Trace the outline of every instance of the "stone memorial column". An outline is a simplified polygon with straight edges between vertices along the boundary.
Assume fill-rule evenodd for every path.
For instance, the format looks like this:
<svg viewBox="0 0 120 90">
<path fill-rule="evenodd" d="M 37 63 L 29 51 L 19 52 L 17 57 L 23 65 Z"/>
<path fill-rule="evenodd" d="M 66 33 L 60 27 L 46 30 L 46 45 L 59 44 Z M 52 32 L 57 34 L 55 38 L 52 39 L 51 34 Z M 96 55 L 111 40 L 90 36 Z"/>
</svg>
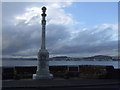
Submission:
<svg viewBox="0 0 120 90">
<path fill-rule="evenodd" d="M 42 7 L 42 12 L 44 13 L 41 14 L 42 18 L 41 25 L 42 23 L 42 33 L 41 44 L 41 48 L 38 53 L 38 64 L 36 74 L 36 75 L 32 77 L 35 79 L 48 79 L 52 78 L 52 77 L 49 71 L 49 53 L 46 48 L 45 41 L 45 30 L 46 22 L 45 18 L 46 16 L 45 11 L 46 13 L 46 7 Z"/>
</svg>

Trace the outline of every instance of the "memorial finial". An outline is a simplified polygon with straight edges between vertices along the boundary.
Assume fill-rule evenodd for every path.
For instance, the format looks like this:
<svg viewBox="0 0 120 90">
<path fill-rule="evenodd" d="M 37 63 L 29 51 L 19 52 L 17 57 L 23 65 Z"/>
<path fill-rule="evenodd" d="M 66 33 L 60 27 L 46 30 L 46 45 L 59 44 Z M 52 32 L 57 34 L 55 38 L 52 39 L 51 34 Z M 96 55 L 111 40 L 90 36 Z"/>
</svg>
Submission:
<svg viewBox="0 0 120 90">
<path fill-rule="evenodd" d="M 47 10 L 45 6 L 42 7 L 42 12 L 44 13 L 40 14 L 44 17 L 47 15 L 45 13 L 46 11 Z"/>
<path fill-rule="evenodd" d="M 46 7 L 44 5 L 42 8 L 43 13 L 44 12 L 46 11 Z"/>
</svg>

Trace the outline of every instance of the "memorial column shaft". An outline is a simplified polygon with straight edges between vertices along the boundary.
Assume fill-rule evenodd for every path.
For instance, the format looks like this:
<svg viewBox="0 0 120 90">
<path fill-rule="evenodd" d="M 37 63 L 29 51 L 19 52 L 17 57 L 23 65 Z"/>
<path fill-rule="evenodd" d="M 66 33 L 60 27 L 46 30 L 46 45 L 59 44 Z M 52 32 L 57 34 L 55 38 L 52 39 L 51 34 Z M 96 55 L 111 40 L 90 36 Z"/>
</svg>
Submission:
<svg viewBox="0 0 120 90">
<path fill-rule="evenodd" d="M 46 20 L 42 20 L 42 38 L 41 42 L 42 40 L 41 45 L 41 49 L 46 49 L 46 39 L 45 36 L 46 38 L 45 33 L 46 33 L 45 30 L 45 26 Z"/>
</svg>

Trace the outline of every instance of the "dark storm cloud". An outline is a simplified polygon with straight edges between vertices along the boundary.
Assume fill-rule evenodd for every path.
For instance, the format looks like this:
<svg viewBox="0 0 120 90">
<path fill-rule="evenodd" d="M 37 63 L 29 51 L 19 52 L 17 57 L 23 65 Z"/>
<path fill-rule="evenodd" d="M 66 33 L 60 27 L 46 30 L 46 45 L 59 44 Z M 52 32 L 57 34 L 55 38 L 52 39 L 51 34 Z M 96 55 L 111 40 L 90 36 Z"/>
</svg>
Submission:
<svg viewBox="0 0 120 90">
<path fill-rule="evenodd" d="M 35 15 L 36 16 L 32 16 L 29 20 L 30 21 L 24 20 L 25 19 L 18 20 L 17 24 L 15 25 L 11 25 L 7 26 L 9 25 L 3 27 L 3 55 L 23 55 L 21 56 L 26 55 L 36 55 L 40 47 L 41 33 L 41 25 L 42 24 L 38 23 L 40 19 L 40 17 Z M 46 29 L 47 35 L 46 35 L 47 37 L 46 38 L 47 42 L 46 42 L 48 50 L 50 50 L 51 53 L 53 49 L 58 48 L 59 45 L 60 47 L 60 42 L 64 41 L 65 40 L 70 37 L 70 35 L 68 31 L 66 30 L 69 28 L 65 26 L 67 25 L 49 24 L 47 26 L 47 31 Z M 31 26 L 29 26 L 29 24 L 34 24 Z M 27 23 L 25 22 L 27 21 Z"/>
<path fill-rule="evenodd" d="M 117 54 L 118 50 L 117 52 L 118 48 L 118 41 L 116 40 L 111 40 L 112 34 L 113 34 L 112 31 L 113 29 L 111 27 L 107 27 L 109 28 L 102 29 L 97 32 L 96 32 L 99 28 L 94 29 L 90 30 L 86 30 L 81 32 L 77 34 L 77 36 L 69 41 L 66 41 L 66 43 L 64 43 L 64 45 L 59 48 L 54 50 L 53 53 L 56 54 L 54 53 L 59 54 L 76 54 L 74 53 L 78 54 L 87 53 L 85 54 L 90 53 L 96 54 L 94 53 L 100 53 L 105 54 L 101 52 L 104 52 L 115 53 L 115 50 Z"/>
<path fill-rule="evenodd" d="M 3 36 L 2 40 L 3 38 L 3 44 L 2 42 L 3 46 L 3 55 L 6 54 L 11 54 L 11 55 L 23 50 L 26 50 L 32 48 L 38 48 L 40 44 L 39 45 L 40 41 L 39 43 L 40 39 L 39 41 L 40 38 L 36 37 L 37 34 L 40 33 L 40 29 L 39 31 L 40 27 L 39 26 L 35 26 L 31 28 L 32 27 L 25 27 L 24 25 L 24 28 L 18 26 L 14 27 L 10 26 L 12 27 L 7 27 L 3 28 Z M 35 33 L 36 32 L 35 38 L 34 36 L 33 38 L 33 34 Z M 40 34 L 39 35 L 40 37 Z"/>
<path fill-rule="evenodd" d="M 56 48 L 56 46 L 60 46 L 59 43 L 60 43 L 65 40 L 66 40 L 70 37 L 70 33 L 67 31 L 67 27 L 63 26 L 65 25 L 59 25 L 51 24 L 46 27 L 48 27 L 47 30 L 48 28 L 47 33 L 47 47 L 51 48 L 52 50 L 53 47 Z M 52 44 L 52 48 L 51 46 Z"/>
<path fill-rule="evenodd" d="M 116 50 L 117 53 L 118 46 L 118 42 L 116 41 L 111 41 L 109 42 L 105 42 L 98 45 L 92 45 L 88 44 L 84 45 L 86 44 L 80 45 L 76 45 L 72 46 L 68 45 L 70 46 L 64 46 L 59 49 L 55 51 L 54 52 L 54 53 L 59 54 L 74 54 L 74 53 L 78 54 L 87 53 L 85 54 L 90 53 L 95 53 L 93 54 L 98 53 L 104 51 L 111 51 L 112 53 L 112 50 Z"/>
<path fill-rule="evenodd" d="M 36 52 L 37 54 L 39 47 L 40 49 L 41 32 L 41 28 L 39 24 L 31 27 L 31 26 L 24 25 L 22 22 L 20 26 L 20 22 L 19 25 L 15 27 L 14 26 L 4 27 L 3 28 L 3 55 L 15 55 L 19 54 L 20 55 L 25 55 L 19 52 L 24 51 L 26 51 L 26 55 L 32 55 L 30 54 L 36 55 Z M 58 45 L 60 39 L 63 40 L 68 38 L 69 34 L 66 30 L 66 27 L 65 27 L 61 25 L 57 25 L 51 24 L 47 26 L 47 38 L 46 36 L 47 42 L 47 48 L 51 50 L 59 45 L 59 43 Z M 32 54 L 32 52 L 27 52 L 28 49 L 30 51 L 31 49 L 35 49 Z"/>
<path fill-rule="evenodd" d="M 46 29 L 47 34 L 46 41 L 47 39 L 46 45 L 47 43 L 47 48 L 50 52 L 50 54 L 66 54 L 64 55 L 71 54 L 94 53 L 94 54 L 97 53 L 106 51 L 111 51 L 111 52 L 118 49 L 118 42 L 116 41 L 110 41 L 111 39 L 110 40 L 112 33 L 109 32 L 113 29 L 111 28 L 106 28 L 102 30 L 102 28 L 99 32 L 99 28 L 88 30 L 83 31 L 78 33 L 77 34 L 73 39 L 70 39 L 71 37 L 69 30 L 68 30 L 69 28 L 63 25 L 50 24 L 48 25 L 47 26 L 47 31 Z M 33 55 L 37 55 L 38 49 L 40 48 L 41 32 L 41 28 L 40 24 L 37 24 L 33 26 L 29 26 L 23 23 L 19 24 L 16 26 L 11 26 L 3 27 L 3 55 L 19 55 L 24 56 L 24 55 L 28 56 Z M 23 52 L 24 50 L 24 54 Z"/>
</svg>

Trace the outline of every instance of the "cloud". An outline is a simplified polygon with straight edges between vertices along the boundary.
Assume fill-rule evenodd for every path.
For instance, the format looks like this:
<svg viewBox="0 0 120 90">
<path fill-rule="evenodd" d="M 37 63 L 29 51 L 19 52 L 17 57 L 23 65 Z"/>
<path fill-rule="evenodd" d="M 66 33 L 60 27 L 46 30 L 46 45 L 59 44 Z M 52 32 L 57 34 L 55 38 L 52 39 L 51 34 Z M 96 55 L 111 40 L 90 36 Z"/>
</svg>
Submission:
<svg viewBox="0 0 120 90">
<path fill-rule="evenodd" d="M 55 53 L 58 54 L 75 54 L 75 53 L 79 55 L 80 57 L 81 55 L 82 54 L 87 54 L 85 55 L 92 54 L 104 54 L 108 55 L 107 54 L 111 55 L 113 54 L 117 55 L 118 53 L 118 42 L 117 37 L 118 39 L 117 30 L 118 32 L 117 28 L 115 28 L 113 27 L 118 25 L 116 24 L 117 25 L 104 24 L 100 26 L 97 26 L 97 27 L 90 29 L 85 29 L 80 31 L 82 32 L 75 33 L 76 35 L 77 36 L 73 38 L 69 40 L 68 40 L 62 45 L 61 46 L 61 47 L 56 50 L 54 50 L 54 55 Z M 114 37 L 116 39 L 113 39 L 114 33 L 115 35 L 116 33 L 116 37 Z"/>
<path fill-rule="evenodd" d="M 41 7 L 34 7 L 30 8 L 27 8 L 23 14 L 15 16 L 14 20 L 13 18 L 14 23 L 6 26 L 4 22 L 3 29 L 3 55 L 36 55 L 37 52 L 40 47 L 41 31 L 41 18 L 40 11 L 42 14 L 41 9 Z M 47 39 L 47 46 L 51 46 L 51 43 L 54 46 L 53 44 L 57 43 L 60 39 L 66 38 L 66 37 L 70 35 L 68 35 L 66 29 L 67 28 L 66 25 L 61 25 L 63 24 L 57 25 L 59 24 L 54 22 L 58 21 L 62 22 L 62 23 L 66 21 L 64 16 L 66 16 L 71 19 L 67 14 L 62 12 L 59 8 L 54 9 L 54 11 L 52 11 L 54 7 L 52 6 L 49 12 L 52 13 L 56 11 L 57 12 L 58 10 L 58 16 L 61 16 L 61 19 L 57 18 L 57 20 L 55 17 L 54 21 L 50 21 L 53 19 L 50 13 L 50 17 L 48 18 L 47 25 L 47 34 L 48 32 Z M 62 7 L 62 4 L 59 6 Z M 64 7 L 66 6 L 63 3 Z M 52 48 L 50 47 L 49 47 L 50 49 Z"/>
<path fill-rule="evenodd" d="M 66 4 L 62 3 L 64 4 L 58 3 L 52 3 L 52 4 L 45 6 L 48 8 L 47 13 L 47 24 L 56 24 L 61 25 L 59 24 L 64 25 L 62 24 L 67 25 L 72 25 L 76 22 L 77 24 L 77 22 L 73 20 L 73 18 L 71 14 L 65 13 L 65 12 L 62 8 L 66 6 Z M 30 8 L 27 8 L 25 13 L 15 17 L 16 18 L 15 25 L 17 25 L 23 23 L 29 25 L 34 25 L 42 22 L 39 21 L 42 19 L 40 12 L 41 13 L 42 13 L 41 8 L 42 7 L 34 7 Z M 56 7 L 57 6 L 59 7 Z"/>
<path fill-rule="evenodd" d="M 54 3 L 50 2 L 52 3 L 44 3 L 46 6 L 48 10 L 47 11 L 47 15 L 46 20 L 47 18 L 46 33 L 46 44 L 47 48 L 51 55 L 62 55 L 78 56 L 100 54 L 104 54 L 115 55 L 117 52 L 118 47 L 117 45 L 118 41 L 117 43 L 118 32 L 117 34 L 118 29 L 117 24 L 105 24 L 93 26 L 93 28 L 87 28 L 87 27 L 82 29 L 78 28 L 74 28 L 75 25 L 78 25 L 82 23 L 74 20 L 72 14 L 68 13 L 65 12 L 63 8 L 68 7 L 73 4 L 70 2 L 58 3 Z M 29 7 L 24 6 L 24 8 L 26 8 L 23 13 L 13 15 L 12 13 L 12 16 L 14 16 L 14 20 L 12 17 L 12 20 L 5 15 L 5 18 L 3 15 L 3 40 L 2 45 L 3 45 L 2 49 L 3 55 L 23 56 L 36 56 L 41 44 L 40 39 L 41 41 L 41 12 L 42 14 L 41 9 L 42 4 L 39 6 L 35 6 Z M 6 17 L 8 20 L 7 25 L 6 22 Z M 10 25 L 8 22 L 11 22 Z"/>
</svg>

